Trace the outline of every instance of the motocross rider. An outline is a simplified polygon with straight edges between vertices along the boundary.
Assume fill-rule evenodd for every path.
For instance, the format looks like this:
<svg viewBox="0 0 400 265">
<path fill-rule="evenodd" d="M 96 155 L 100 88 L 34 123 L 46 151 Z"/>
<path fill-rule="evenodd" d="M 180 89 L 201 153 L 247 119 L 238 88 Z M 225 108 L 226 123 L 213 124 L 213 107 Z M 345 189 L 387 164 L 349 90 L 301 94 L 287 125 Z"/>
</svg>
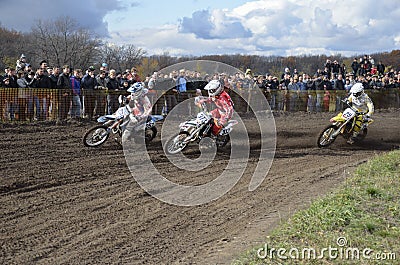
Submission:
<svg viewBox="0 0 400 265">
<path fill-rule="evenodd" d="M 125 117 L 129 115 L 130 121 L 124 133 L 124 138 L 129 139 L 136 124 L 146 121 L 147 117 L 151 114 L 152 110 L 152 106 L 150 101 L 148 97 L 147 98 L 148 89 L 145 88 L 142 82 L 135 82 L 127 91 L 131 93 L 126 99 L 128 112 L 125 112 Z"/>
<path fill-rule="evenodd" d="M 368 95 L 364 92 L 364 88 L 362 83 L 356 83 L 350 88 L 349 94 L 350 94 L 346 100 L 354 107 L 358 109 L 358 111 L 362 112 L 367 113 L 366 115 L 357 117 L 357 119 L 354 128 L 352 137 L 346 142 L 353 145 L 355 139 L 361 130 L 362 124 L 368 122 L 371 116 L 374 112 L 374 105 L 372 101 Z"/>
<path fill-rule="evenodd" d="M 210 113 L 214 119 L 214 123 L 212 129 L 213 135 L 217 136 L 222 129 L 227 123 L 231 118 L 233 114 L 233 103 L 230 96 L 224 91 L 224 87 L 219 80 L 212 80 L 203 88 L 208 91 L 209 97 L 205 99 L 199 98 L 196 102 L 196 104 L 201 105 L 202 102 L 206 102 L 209 103 L 213 102 L 216 106 L 216 108 L 210 112 Z"/>
</svg>

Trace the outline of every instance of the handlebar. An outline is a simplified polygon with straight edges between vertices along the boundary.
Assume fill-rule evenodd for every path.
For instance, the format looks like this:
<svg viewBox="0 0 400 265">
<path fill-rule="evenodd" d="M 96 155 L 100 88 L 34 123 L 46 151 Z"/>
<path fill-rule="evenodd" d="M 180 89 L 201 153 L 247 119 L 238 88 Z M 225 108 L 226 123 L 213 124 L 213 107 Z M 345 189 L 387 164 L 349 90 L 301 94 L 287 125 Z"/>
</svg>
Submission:
<svg viewBox="0 0 400 265">
<path fill-rule="evenodd" d="M 207 113 L 208 113 L 208 109 L 203 96 L 198 96 L 196 97 L 195 98 L 195 104 L 201 106 L 202 110 Z"/>
<path fill-rule="evenodd" d="M 343 102 L 345 104 L 355 112 L 357 116 L 360 115 L 364 116 L 364 115 L 368 114 L 366 112 L 362 112 L 358 111 L 358 109 L 354 107 L 349 103 L 352 103 L 347 100 L 347 99 L 345 100 L 341 100 L 341 102 Z"/>
</svg>

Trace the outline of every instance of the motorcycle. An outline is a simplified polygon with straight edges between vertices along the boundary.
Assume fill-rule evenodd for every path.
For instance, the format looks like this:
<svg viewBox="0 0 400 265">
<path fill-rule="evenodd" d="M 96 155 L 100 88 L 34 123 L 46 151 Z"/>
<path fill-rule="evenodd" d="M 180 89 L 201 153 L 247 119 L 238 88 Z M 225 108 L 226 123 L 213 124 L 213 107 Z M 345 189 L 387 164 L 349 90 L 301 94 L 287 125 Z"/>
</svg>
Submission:
<svg viewBox="0 0 400 265">
<path fill-rule="evenodd" d="M 364 119 L 365 112 L 360 112 L 347 101 L 343 100 L 341 101 L 348 107 L 342 112 L 341 112 L 334 117 L 329 120 L 332 124 L 324 128 L 320 133 L 317 141 L 318 147 L 322 148 L 327 147 L 333 143 L 336 139 L 338 135 L 343 136 L 348 141 L 353 135 L 354 128 L 357 122 L 361 123 L 361 127 L 359 132 L 357 136 L 355 137 L 354 142 L 355 143 L 362 141 L 367 135 L 368 131 L 368 127 L 374 120 L 370 118 Z"/>
<path fill-rule="evenodd" d="M 180 131 L 166 142 L 165 147 L 165 151 L 169 154 L 176 154 L 180 152 L 186 148 L 189 143 L 194 142 L 200 143 L 203 138 L 208 137 L 214 140 L 216 145 L 218 149 L 222 148 L 228 144 L 230 140 L 230 133 L 232 130 L 234 125 L 238 123 L 236 120 L 230 120 L 226 126 L 221 130 L 217 136 L 213 135 L 211 130 L 214 122 L 214 119 L 211 114 L 207 111 L 207 107 L 204 101 L 201 105 L 202 111 L 198 113 L 196 117 L 188 120 L 180 124 L 179 127 Z M 197 102 L 201 97 L 196 97 Z"/>
<path fill-rule="evenodd" d="M 88 147 L 97 147 L 105 143 L 111 134 L 114 134 L 120 136 L 121 138 L 123 133 L 130 121 L 129 114 L 128 106 L 124 106 L 119 108 L 116 113 L 99 117 L 97 120 L 102 125 L 98 125 L 91 128 L 86 132 L 83 138 L 83 144 Z M 161 115 L 150 115 L 145 122 L 138 123 L 134 128 L 134 132 L 133 137 L 144 137 L 141 135 L 144 129 L 145 144 L 151 141 L 156 137 L 157 133 L 156 122 L 163 120 L 165 118 Z M 115 138 L 118 144 L 122 144 L 118 140 L 118 138 Z"/>
</svg>

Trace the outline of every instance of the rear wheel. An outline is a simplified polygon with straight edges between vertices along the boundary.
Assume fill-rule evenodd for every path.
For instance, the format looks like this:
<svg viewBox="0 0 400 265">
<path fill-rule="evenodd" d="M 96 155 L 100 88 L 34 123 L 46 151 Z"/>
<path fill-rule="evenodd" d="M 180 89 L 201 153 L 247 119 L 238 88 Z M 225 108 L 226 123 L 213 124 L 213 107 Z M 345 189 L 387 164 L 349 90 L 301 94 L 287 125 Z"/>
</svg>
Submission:
<svg viewBox="0 0 400 265">
<path fill-rule="evenodd" d="M 157 129 L 154 127 L 150 128 L 146 128 L 144 132 L 144 139 L 146 144 L 150 142 L 155 138 L 157 133 Z M 140 143 L 142 140 L 143 142 L 143 136 L 142 131 L 138 131 L 140 132 L 134 132 L 132 137 L 134 138 L 135 142 Z"/>
<path fill-rule="evenodd" d="M 101 125 L 93 127 L 86 132 L 83 138 L 83 144 L 88 147 L 96 147 L 101 145 L 107 140 L 109 136 L 108 127 L 103 125 Z"/>
<path fill-rule="evenodd" d="M 187 134 L 183 133 L 179 133 L 168 140 L 165 145 L 165 149 L 166 153 L 171 154 L 176 154 L 184 149 L 187 145 L 187 144 L 183 142 L 184 140 L 187 136 Z"/>
<path fill-rule="evenodd" d="M 363 139 L 367 136 L 368 130 L 369 129 L 365 128 L 361 130 L 357 136 L 355 140 L 357 142 L 361 142 L 359 141 L 365 140 Z"/>
<path fill-rule="evenodd" d="M 330 145 L 335 141 L 336 137 L 332 137 L 332 135 L 337 129 L 338 128 L 334 125 L 330 125 L 328 126 L 322 130 L 318 137 L 317 143 L 320 148 L 328 147 Z"/>
</svg>

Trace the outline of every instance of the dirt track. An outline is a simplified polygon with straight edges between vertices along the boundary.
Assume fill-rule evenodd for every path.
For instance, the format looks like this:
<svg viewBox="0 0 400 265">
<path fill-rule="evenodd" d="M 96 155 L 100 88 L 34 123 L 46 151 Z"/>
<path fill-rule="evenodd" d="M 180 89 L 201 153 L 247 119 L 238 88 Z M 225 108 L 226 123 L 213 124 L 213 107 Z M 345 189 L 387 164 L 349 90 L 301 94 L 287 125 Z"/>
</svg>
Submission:
<svg viewBox="0 0 400 265">
<path fill-rule="evenodd" d="M 266 234 L 280 219 L 309 204 L 312 199 L 326 193 L 346 178 L 353 167 L 380 153 L 400 147 L 400 111 L 376 112 L 375 122 L 370 128 L 369 134 L 361 146 L 348 146 L 343 139 L 338 139 L 330 149 L 317 149 L 315 142 L 317 134 L 328 122 L 331 113 L 309 114 L 281 114 L 275 118 L 278 138 L 276 154 L 272 167 L 262 185 L 252 193 L 248 191 L 249 176 L 257 161 L 257 150 L 253 150 L 245 176 L 229 193 L 217 200 L 205 205 L 193 207 L 181 207 L 165 204 L 150 196 L 141 189 L 130 174 L 121 149 L 110 139 L 103 147 L 95 149 L 85 148 L 81 143 L 81 138 L 85 130 L 93 124 L 72 124 L 65 126 L 43 125 L 4 126 L 0 131 L 0 146 L 2 150 L 0 190 L 1 196 L 1 244 L 0 264 L 30 264 L 36 262 L 40 264 L 228 264 L 241 252 L 265 238 Z M 203 182 L 203 178 L 213 178 L 219 172 L 214 169 L 201 174 L 175 175 L 184 182 Z M 167 172 L 171 167 L 165 159 L 155 160 L 156 167 Z M 148 150 L 157 156 L 159 137 Z M 222 154 L 217 162 L 223 164 L 225 158 Z"/>
</svg>

